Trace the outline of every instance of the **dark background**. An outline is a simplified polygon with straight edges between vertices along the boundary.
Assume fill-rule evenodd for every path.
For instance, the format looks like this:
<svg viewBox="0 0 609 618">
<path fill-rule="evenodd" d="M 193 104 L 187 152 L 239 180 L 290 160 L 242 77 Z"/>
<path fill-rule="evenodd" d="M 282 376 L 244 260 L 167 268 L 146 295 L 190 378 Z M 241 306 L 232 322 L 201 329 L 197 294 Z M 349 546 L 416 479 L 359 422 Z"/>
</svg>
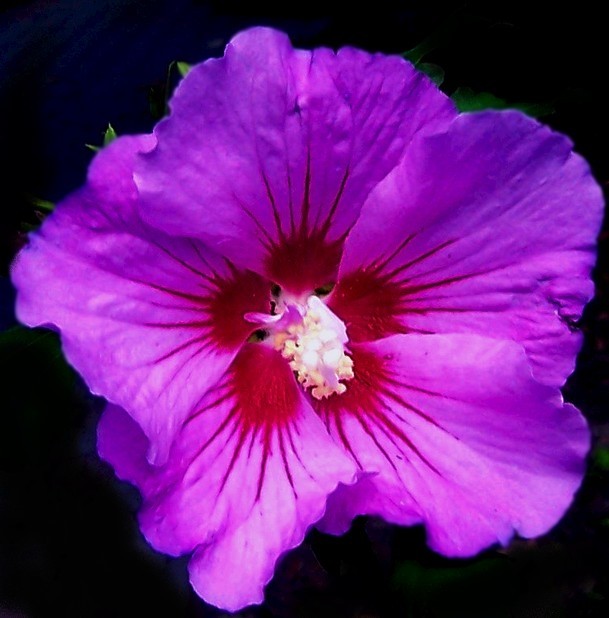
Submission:
<svg viewBox="0 0 609 618">
<path fill-rule="evenodd" d="M 489 92 L 512 103 L 541 103 L 555 111 L 542 120 L 571 137 L 603 186 L 609 179 L 609 106 L 605 94 L 609 45 L 606 25 L 600 11 L 582 2 L 550 5 L 545 12 L 533 3 L 522 9 L 512 4 L 462 2 L 449 8 L 437 2 L 373 2 L 358 8 L 352 2 L 334 11 L 332 3 L 282 2 L 278 9 L 269 1 L 122 0 L 5 2 L 0 12 L 0 327 L 0 432 L 0 616 L 226 616 L 205 604 L 191 591 L 186 579 L 186 559 L 172 560 L 150 550 L 138 532 L 135 517 L 139 499 L 136 490 L 115 480 L 109 467 L 97 460 L 94 447 L 95 424 L 101 407 L 62 360 L 54 334 L 14 329 L 13 292 L 7 277 L 10 261 L 24 239 L 24 232 L 41 218 L 34 199 L 58 200 L 83 182 L 92 153 L 84 144 L 99 144 L 109 121 L 119 134 L 150 131 L 164 105 L 168 65 L 175 60 L 193 62 L 220 55 L 228 39 L 243 27 L 260 24 L 283 28 L 298 47 L 354 45 L 372 51 L 402 53 L 431 36 L 434 49 L 424 59 L 445 69 L 444 90 L 450 94 L 460 86 Z M 597 294 L 580 324 L 587 337 L 577 368 L 564 390 L 566 398 L 580 407 L 594 428 L 595 440 L 586 480 L 568 514 L 549 535 L 534 541 L 516 541 L 508 550 L 491 550 L 469 561 L 446 560 L 426 549 L 422 529 L 401 529 L 361 518 L 344 538 L 332 538 L 313 531 L 304 544 L 281 560 L 263 606 L 244 610 L 239 616 L 266 617 L 489 616 L 609 616 L 609 305 L 608 242 L 602 234 L 596 276 Z M 171 90 L 178 76 L 174 71 L 169 81 Z"/>
</svg>

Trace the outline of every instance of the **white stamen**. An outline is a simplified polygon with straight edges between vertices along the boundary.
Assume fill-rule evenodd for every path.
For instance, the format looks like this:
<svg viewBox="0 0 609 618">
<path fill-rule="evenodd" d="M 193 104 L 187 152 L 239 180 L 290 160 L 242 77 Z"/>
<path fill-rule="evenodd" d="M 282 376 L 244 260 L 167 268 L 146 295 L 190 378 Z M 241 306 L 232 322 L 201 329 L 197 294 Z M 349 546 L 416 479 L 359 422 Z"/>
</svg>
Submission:
<svg viewBox="0 0 609 618">
<path fill-rule="evenodd" d="M 301 354 L 300 359 L 303 364 L 310 369 L 314 369 L 318 366 L 319 356 L 314 350 L 310 350 L 305 348 L 305 349 Z"/>
<path fill-rule="evenodd" d="M 322 357 L 324 364 L 333 368 L 336 369 L 340 360 L 344 354 L 343 350 L 337 348 L 333 348 L 323 353 Z"/>
<path fill-rule="evenodd" d="M 353 379 L 353 361 L 345 352 L 345 345 L 348 341 L 345 326 L 317 296 L 307 298 L 306 307 L 298 306 L 298 313 L 289 307 L 285 310 L 295 316 L 301 315 L 301 319 L 290 319 L 287 324 L 282 320 L 277 320 L 272 341 L 275 348 L 289 361 L 289 365 L 296 374 L 299 381 L 305 388 L 311 388 L 313 397 L 320 399 L 346 392 L 346 385 L 339 381 Z"/>
<path fill-rule="evenodd" d="M 332 330 L 328 329 L 324 329 L 319 333 L 318 337 L 321 342 L 326 343 L 332 341 L 337 338 L 337 333 Z"/>
</svg>

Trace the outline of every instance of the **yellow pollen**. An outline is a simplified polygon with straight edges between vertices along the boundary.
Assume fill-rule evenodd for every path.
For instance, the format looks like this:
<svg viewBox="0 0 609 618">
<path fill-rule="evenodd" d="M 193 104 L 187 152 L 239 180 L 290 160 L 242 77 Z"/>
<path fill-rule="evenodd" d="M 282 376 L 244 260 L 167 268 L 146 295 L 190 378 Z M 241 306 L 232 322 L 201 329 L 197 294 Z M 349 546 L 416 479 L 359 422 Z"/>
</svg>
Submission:
<svg viewBox="0 0 609 618">
<path fill-rule="evenodd" d="M 347 388 L 342 382 L 354 378 L 353 361 L 345 352 L 344 345 L 347 339 L 344 325 L 317 296 L 311 296 L 307 301 L 306 309 L 301 322 L 291 325 L 283 331 L 276 332 L 273 337 L 273 345 L 289 363 L 297 378 L 304 388 L 311 388 L 311 395 L 317 399 L 326 398 L 333 394 L 343 394 Z"/>
</svg>

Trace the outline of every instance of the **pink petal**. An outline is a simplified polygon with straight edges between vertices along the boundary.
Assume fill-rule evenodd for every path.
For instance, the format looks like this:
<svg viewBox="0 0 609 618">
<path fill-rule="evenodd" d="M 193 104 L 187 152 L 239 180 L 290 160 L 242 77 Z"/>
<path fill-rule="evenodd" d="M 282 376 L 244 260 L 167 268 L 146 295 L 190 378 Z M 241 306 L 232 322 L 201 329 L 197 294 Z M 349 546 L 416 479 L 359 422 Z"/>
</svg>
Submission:
<svg viewBox="0 0 609 618">
<path fill-rule="evenodd" d="M 572 405 L 564 404 L 558 390 L 533 380 L 524 351 L 517 344 L 469 335 L 406 335 L 393 336 L 373 343 L 354 344 L 353 351 L 355 377 L 344 395 L 323 401 L 316 406 L 332 434 L 365 472 L 376 473 L 354 488 L 342 488 L 330 499 L 328 512 L 320 527 L 331 532 L 342 533 L 349 519 L 358 514 L 375 514 L 399 524 L 425 523 L 431 548 L 450 556 L 469 556 L 496 542 L 506 545 L 515 531 L 526 538 L 546 533 L 563 515 L 581 481 L 590 437 L 583 417 Z"/>
<path fill-rule="evenodd" d="M 178 88 L 171 102 L 171 116 L 156 127 L 158 147 L 143 160 L 135 179 L 143 195 L 142 216 L 152 224 L 170 233 L 196 236 L 206 241 L 232 260 L 264 274 L 296 294 L 335 280 L 342 243 L 370 189 L 392 169 L 415 133 L 437 130 L 456 114 L 451 102 L 422 74 L 401 58 L 372 55 L 348 47 L 336 53 L 324 48 L 312 52 L 293 49 L 286 35 L 267 28 L 254 28 L 238 34 L 227 46 L 224 58 L 210 60 L 193 68 Z"/>
<path fill-rule="evenodd" d="M 30 326 L 53 325 L 60 329 L 66 357 L 85 379 L 92 391 L 127 409 L 151 440 L 150 459 L 161 463 L 184 418 L 195 409 L 209 387 L 215 384 L 255 326 L 242 319 L 247 310 L 268 310 L 269 290 L 257 274 L 239 270 L 197 242 L 164 235 L 142 223 L 135 209 L 136 191 L 132 178 L 132 165 L 138 151 L 151 148 L 155 140 L 149 136 L 119 138 L 95 157 L 86 187 L 66 199 L 46 221 L 15 261 L 11 275 L 18 291 L 17 312 L 19 319 Z"/>
<path fill-rule="evenodd" d="M 201 407 L 188 419 L 173 446 L 166 465 L 154 468 L 146 462 L 137 427 L 120 409 L 109 407 L 102 418 L 98 431 L 100 455 L 111 463 L 119 476 L 137 484 L 143 493 L 144 504 L 140 519 L 143 532 L 152 545 L 159 550 L 174 555 L 194 551 L 189 567 L 192 584 L 199 595 L 213 605 L 232 611 L 263 600 L 263 588 L 272 577 L 275 564 L 280 555 L 301 542 L 308 528 L 323 515 L 327 497 L 339 483 L 352 483 L 355 475 L 355 466 L 334 444 L 298 387 L 286 362 L 278 353 L 264 346 L 249 343 L 241 350 L 222 383 L 201 402 Z M 127 440 L 135 443 L 135 449 L 128 448 Z"/>
<path fill-rule="evenodd" d="M 508 337 L 524 345 L 537 377 L 548 384 L 561 385 L 572 370 L 582 337 L 573 327 L 594 290 L 589 274 L 595 261 L 595 245 L 602 214 L 602 195 L 585 162 L 573 152 L 570 141 L 518 112 L 489 112 L 459 116 L 443 134 L 415 140 L 400 166 L 370 196 L 346 244 L 337 287 L 328 305 L 347 323 L 351 340 L 369 340 L 401 332 L 445 333 L 452 332 L 475 333 L 499 339 Z"/>
</svg>

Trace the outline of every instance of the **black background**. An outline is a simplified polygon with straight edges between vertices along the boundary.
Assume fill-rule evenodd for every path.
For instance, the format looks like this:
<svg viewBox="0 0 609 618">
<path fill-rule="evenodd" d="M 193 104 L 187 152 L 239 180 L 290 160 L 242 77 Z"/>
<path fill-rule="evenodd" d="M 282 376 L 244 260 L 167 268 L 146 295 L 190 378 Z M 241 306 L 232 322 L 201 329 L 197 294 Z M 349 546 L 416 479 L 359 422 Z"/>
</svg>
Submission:
<svg viewBox="0 0 609 618">
<path fill-rule="evenodd" d="M 14 331 L 13 292 L 7 277 L 10 261 L 24 239 L 23 232 L 39 218 L 32 198 L 58 200 L 83 182 L 92 153 L 84 144 L 99 144 L 109 121 L 120 134 L 150 131 L 165 97 L 168 65 L 175 60 L 194 62 L 220 55 L 230 36 L 249 25 L 271 25 L 286 31 L 299 47 L 354 45 L 372 51 L 403 53 L 432 34 L 439 45 L 425 59 L 445 69 L 444 90 L 450 94 L 460 85 L 490 92 L 511 102 L 551 103 L 556 111 L 542 120 L 571 137 L 603 186 L 609 179 L 609 105 L 605 93 L 609 46 L 603 15 L 583 2 L 550 6 L 463 2 L 450 7 L 436 2 L 372 2 L 359 8 L 353 3 L 334 9 L 333 3 L 281 3 L 280 9 L 268 1 L 108 0 L 5 2 L 0 15 L 0 324 L 0 478 L 0 616 L 218 616 L 226 614 L 206 605 L 188 588 L 185 559 L 170 560 L 148 548 L 136 526 L 137 491 L 115 480 L 110 468 L 96 460 L 93 431 L 101 407 L 62 360 L 54 334 Z M 580 325 L 587 337 L 577 368 L 564 390 L 566 398 L 580 407 L 593 425 L 595 445 L 585 483 L 568 515 L 547 537 L 533 541 L 517 541 L 507 550 L 491 550 L 470 561 L 447 560 L 427 550 L 421 529 L 400 529 L 360 517 L 346 536 L 338 539 L 312 532 L 303 545 L 282 559 L 263 606 L 244 610 L 240 615 L 262 617 L 491 616 L 609 616 L 609 467 L 608 396 L 609 364 L 607 236 L 603 234 L 595 277 L 598 292 Z"/>
</svg>

